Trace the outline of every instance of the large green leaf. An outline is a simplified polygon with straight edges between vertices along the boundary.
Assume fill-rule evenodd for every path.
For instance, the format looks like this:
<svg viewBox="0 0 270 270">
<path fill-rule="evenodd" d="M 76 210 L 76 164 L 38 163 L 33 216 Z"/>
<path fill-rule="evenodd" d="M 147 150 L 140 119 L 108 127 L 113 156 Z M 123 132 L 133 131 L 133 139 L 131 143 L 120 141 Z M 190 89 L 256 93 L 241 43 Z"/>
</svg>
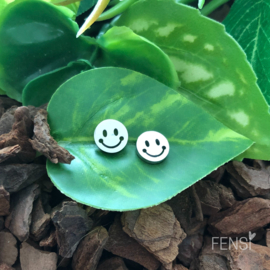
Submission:
<svg viewBox="0 0 270 270">
<path fill-rule="evenodd" d="M 269 105 L 270 103 L 270 53 L 269 49 L 270 41 L 270 26 L 269 22 L 270 12 L 270 1 L 268 0 L 261 1 L 247 0 L 239 0 L 235 1 L 229 14 L 223 23 L 226 27 L 227 32 L 231 34 L 235 38 L 245 51 L 248 59 L 256 73 L 258 79 L 258 83 Z"/>
<path fill-rule="evenodd" d="M 268 106 L 256 82 L 256 77 L 243 51 L 231 36 L 225 33 L 223 25 L 208 18 L 200 15 L 199 11 L 186 5 L 178 4 L 171 0 L 144 0 L 133 4 L 128 10 L 124 12 L 115 24 L 119 26 L 128 26 L 136 33 L 148 39 L 157 45 L 168 54 L 175 66 L 182 85 L 179 91 L 187 97 L 205 109 L 221 122 L 230 128 L 256 142 L 243 156 L 245 157 L 270 160 L 270 116 L 268 112 Z"/>
<path fill-rule="evenodd" d="M 51 97 L 58 87 L 66 81 L 72 77 L 84 71 L 91 69 L 91 64 L 87 61 L 80 60 L 69 63 L 66 67 L 57 69 L 53 71 L 38 77 L 27 84 L 23 91 L 22 100 L 24 106 L 32 105 L 38 107 L 44 104 L 44 103 L 48 103 Z"/>
<path fill-rule="evenodd" d="M 161 49 L 151 42 L 144 38 L 137 35 L 127 27 L 114 27 L 110 29 L 103 35 L 97 41 L 100 46 L 99 54 L 95 63 L 95 65 L 99 67 L 110 66 L 127 68 L 136 71 L 140 72 L 153 78 L 165 84 L 166 85 L 175 89 L 179 86 L 178 76 L 172 62 L 169 58 Z"/>
<path fill-rule="evenodd" d="M 79 202 L 98 208 L 121 211 L 153 206 L 170 198 L 191 185 L 218 167 L 242 152 L 252 144 L 250 140 L 225 127 L 202 109 L 191 102 L 175 91 L 151 78 L 133 71 L 116 68 L 103 68 L 87 71 L 72 78 L 65 83 L 54 93 L 48 107 L 48 117 L 52 136 L 75 157 L 71 165 L 47 163 L 48 174 L 53 182 L 60 191 Z M 104 119 L 116 119 L 125 125 L 129 134 L 128 144 L 122 151 L 116 154 L 106 154 L 97 148 L 93 139 L 95 127 Z M 170 152 L 165 161 L 157 165 L 152 165 L 144 162 L 137 156 L 135 144 L 139 135 L 148 130 L 155 130 L 160 132 L 168 138 L 170 145 Z"/>
<path fill-rule="evenodd" d="M 18 0 L 8 5 L 1 14 L 0 19 L 0 87 L 11 97 L 20 101 L 23 89 L 28 82 L 39 76 L 59 68 L 64 67 L 70 62 L 80 59 L 84 59 L 89 60 L 95 47 L 92 39 L 85 37 L 76 38 L 76 33 L 78 30 L 78 25 L 70 18 L 75 14 L 70 10 L 63 7 L 57 7 L 43 1 L 27 0 L 22 1 Z"/>
</svg>

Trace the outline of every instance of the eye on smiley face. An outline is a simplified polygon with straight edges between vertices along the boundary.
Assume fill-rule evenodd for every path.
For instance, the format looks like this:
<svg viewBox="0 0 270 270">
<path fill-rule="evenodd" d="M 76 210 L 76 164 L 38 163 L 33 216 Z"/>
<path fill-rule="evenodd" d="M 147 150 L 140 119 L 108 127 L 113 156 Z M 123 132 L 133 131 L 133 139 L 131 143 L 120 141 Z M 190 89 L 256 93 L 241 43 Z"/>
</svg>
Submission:
<svg viewBox="0 0 270 270">
<path fill-rule="evenodd" d="M 136 144 L 137 150 L 138 155 L 144 160 L 147 162 L 152 163 L 158 163 L 162 161 L 166 158 L 169 153 L 169 143 L 165 136 L 164 137 L 161 133 L 154 131 L 147 131 L 140 135 L 138 139 Z"/>
<path fill-rule="evenodd" d="M 96 128 L 94 134 L 94 139 L 97 146 L 103 151 L 109 153 L 116 153 L 122 150 L 126 145 L 128 141 L 128 133 L 126 127 L 120 122 L 116 120 L 110 119 L 109 119 L 102 121 Z"/>
</svg>

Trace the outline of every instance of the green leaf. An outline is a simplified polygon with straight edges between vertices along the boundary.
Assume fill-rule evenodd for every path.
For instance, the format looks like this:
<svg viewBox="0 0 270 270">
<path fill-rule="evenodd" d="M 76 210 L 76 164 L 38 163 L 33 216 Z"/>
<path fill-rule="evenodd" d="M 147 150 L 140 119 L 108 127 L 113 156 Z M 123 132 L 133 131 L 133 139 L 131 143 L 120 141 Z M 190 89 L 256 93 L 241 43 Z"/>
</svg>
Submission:
<svg viewBox="0 0 270 270">
<path fill-rule="evenodd" d="M 70 10 L 74 12 L 74 15 L 77 14 L 79 8 L 80 2 L 80 1 L 77 2 L 68 4 L 66 7 L 70 9 Z M 76 17 L 75 15 L 74 17 Z"/>
<path fill-rule="evenodd" d="M 3 9 L 4 9 L 7 4 L 8 3 L 4 0 L 0 0 L 0 11 L 1 13 Z"/>
<path fill-rule="evenodd" d="M 24 106 L 32 105 L 38 107 L 44 104 L 49 102 L 51 97 L 58 87 L 66 81 L 72 77 L 84 71 L 91 69 L 92 67 L 88 61 L 79 60 L 70 63 L 65 67 L 57 69 L 53 71 L 38 77 L 27 84 L 23 91 L 22 102 Z"/>
<path fill-rule="evenodd" d="M 270 52 L 268 48 L 270 44 L 270 26 L 269 22 L 270 12 L 270 1 L 237 0 L 235 1 L 229 14 L 223 22 L 226 28 L 227 32 L 233 36 L 243 48 L 258 78 L 258 83 L 269 105 L 270 103 Z"/>
<path fill-rule="evenodd" d="M 122 67 L 137 71 L 149 76 L 159 81 L 172 88 L 176 89 L 179 85 L 178 77 L 175 69 L 169 57 L 158 47 L 153 43 L 144 38 L 137 35 L 127 27 L 113 27 L 107 31 L 107 33 L 102 36 L 97 41 L 101 49 L 97 58 L 95 65 L 99 67 L 106 66 Z"/>
<path fill-rule="evenodd" d="M 233 130 L 256 142 L 243 156 L 248 158 L 270 160 L 270 116 L 268 112 L 268 106 L 256 82 L 256 76 L 246 59 L 246 55 L 232 37 L 225 33 L 223 25 L 208 18 L 200 15 L 199 11 L 186 5 L 178 4 L 171 0 L 146 0 L 137 2 L 124 12 L 115 24 L 119 26 L 127 26 L 135 32 L 153 42 L 169 55 L 176 68 L 181 84 L 179 91 L 191 100 L 204 108 L 221 122 Z"/>
<path fill-rule="evenodd" d="M 94 6 L 96 5 L 94 4 L 96 4 L 98 0 L 81 0 L 80 5 L 78 10 L 77 15 L 78 16 L 85 12 Z"/>
<path fill-rule="evenodd" d="M 95 42 L 91 39 L 86 37 L 76 38 L 76 32 L 79 30 L 77 24 L 71 19 L 74 14 L 72 11 L 64 7 L 57 7 L 43 1 L 27 0 L 22 1 L 16 1 L 8 5 L 1 14 L 0 19 L 0 88 L 6 91 L 7 95 L 19 101 L 22 99 L 22 92 L 27 83 L 39 76 L 65 66 L 70 62 L 82 59 L 89 60 L 95 48 Z"/>
<path fill-rule="evenodd" d="M 218 167 L 247 149 L 253 142 L 224 126 L 203 110 L 185 98 L 177 92 L 151 78 L 133 71 L 117 68 L 101 68 L 87 71 L 72 78 L 62 85 L 53 95 L 48 107 L 48 117 L 52 136 L 75 157 L 71 165 L 47 163 L 48 174 L 55 185 L 60 191 L 75 200 L 84 204 L 103 209 L 123 211 L 153 206 L 170 198 L 188 187 Z M 122 151 L 116 154 L 107 154 L 98 149 L 93 140 L 94 131 L 97 125 L 105 119 L 116 119 L 125 125 L 129 134 L 128 144 Z M 139 135 L 148 130 L 154 130 L 162 133 L 168 138 L 170 145 L 170 152 L 166 160 L 157 165 L 147 164 L 137 156 L 135 144 Z"/>
</svg>

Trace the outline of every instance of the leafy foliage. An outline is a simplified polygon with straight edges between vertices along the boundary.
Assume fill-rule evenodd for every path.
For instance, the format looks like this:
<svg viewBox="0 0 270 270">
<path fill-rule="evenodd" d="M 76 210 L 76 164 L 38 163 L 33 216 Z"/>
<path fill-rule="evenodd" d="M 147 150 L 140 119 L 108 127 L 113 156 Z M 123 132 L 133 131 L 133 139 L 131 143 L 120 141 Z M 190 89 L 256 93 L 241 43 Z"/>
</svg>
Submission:
<svg viewBox="0 0 270 270">
<path fill-rule="evenodd" d="M 256 83 L 256 77 L 244 53 L 234 39 L 225 33 L 223 25 L 200 15 L 199 11 L 186 5 L 178 4 L 173 0 L 148 0 L 146 1 L 139 1 L 134 4 L 120 16 L 115 25 L 129 27 L 136 33 L 146 38 L 160 47 L 170 58 L 174 64 L 181 82 L 180 92 L 194 102 L 205 109 L 221 122 L 230 128 L 256 142 L 251 148 L 246 151 L 242 157 L 270 160 L 270 116 L 268 112 L 268 106 L 263 97 L 259 88 Z"/>
<path fill-rule="evenodd" d="M 22 1 L 17 1 L 10 4 L 6 7 L 0 17 L 0 61 L 1 65 L 0 72 L 0 88 L 6 91 L 7 95 L 19 101 L 22 101 L 22 92 L 27 83 L 39 76 L 65 66 L 70 62 L 82 59 L 90 60 L 92 54 L 95 49 L 95 41 L 87 37 L 81 37 L 76 39 L 76 32 L 79 30 L 77 24 L 71 19 L 74 14 L 71 10 L 63 7 L 57 7 L 43 1 L 27 0 Z"/>
<path fill-rule="evenodd" d="M 226 27 L 227 32 L 233 36 L 242 47 L 246 54 L 248 59 L 256 73 L 258 79 L 258 83 L 269 105 L 270 103 L 270 53 L 269 49 L 270 41 L 270 26 L 269 22 L 270 12 L 270 1 L 236 0 L 233 5 L 229 14 L 223 23 Z"/>
<path fill-rule="evenodd" d="M 137 35 L 127 27 L 114 27 L 109 30 L 99 39 L 97 41 L 101 49 L 97 58 L 95 65 L 99 67 L 110 66 L 121 67 L 140 72 L 157 80 L 172 88 L 177 88 L 179 84 L 178 77 L 172 62 L 166 54 L 158 47 L 153 43 L 144 38 Z"/>
<path fill-rule="evenodd" d="M 70 62 L 66 67 L 60 68 L 52 71 L 40 76 L 29 82 L 26 86 L 23 91 L 23 97 L 22 101 L 24 106 L 32 105 L 38 107 L 44 104 L 49 102 L 51 97 L 58 87 L 70 78 L 84 71 L 88 70 L 92 68 L 88 61 L 79 60 L 79 61 Z"/>
<path fill-rule="evenodd" d="M 101 68 L 87 71 L 72 78 L 62 85 L 53 95 L 48 107 L 49 122 L 52 134 L 59 144 L 71 152 L 77 158 L 69 165 L 47 163 L 48 174 L 57 188 L 70 197 L 77 201 L 97 208 L 122 211 L 153 206 L 170 198 L 191 185 L 218 167 L 239 154 L 251 145 L 251 141 L 224 126 L 203 110 L 172 89 L 142 74 L 128 70 L 116 68 Z M 116 154 L 107 154 L 98 149 L 94 142 L 93 136 L 95 128 L 101 121 L 109 118 L 115 119 L 123 123 L 127 128 L 129 135 L 128 145 L 120 152 Z M 144 162 L 137 156 L 135 144 L 139 135 L 148 130 L 155 130 L 162 133 L 168 138 L 170 145 L 170 152 L 166 160 L 156 166 Z"/>
</svg>

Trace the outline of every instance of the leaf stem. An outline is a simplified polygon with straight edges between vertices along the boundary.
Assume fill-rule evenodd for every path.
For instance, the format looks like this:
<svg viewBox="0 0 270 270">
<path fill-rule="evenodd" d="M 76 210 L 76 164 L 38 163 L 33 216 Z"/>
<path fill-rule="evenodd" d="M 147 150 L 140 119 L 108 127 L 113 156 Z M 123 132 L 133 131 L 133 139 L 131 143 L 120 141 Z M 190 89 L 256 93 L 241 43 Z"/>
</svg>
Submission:
<svg viewBox="0 0 270 270">
<path fill-rule="evenodd" d="M 118 15 L 123 12 L 131 5 L 138 0 L 125 0 L 120 2 L 108 10 L 101 14 L 97 20 L 98 21 L 102 21 L 110 19 Z"/>
<path fill-rule="evenodd" d="M 213 12 L 213 11 L 222 5 L 229 1 L 230 0 L 212 0 L 211 2 L 206 5 L 205 6 L 201 11 L 201 14 L 205 16 L 207 16 Z"/>
</svg>

